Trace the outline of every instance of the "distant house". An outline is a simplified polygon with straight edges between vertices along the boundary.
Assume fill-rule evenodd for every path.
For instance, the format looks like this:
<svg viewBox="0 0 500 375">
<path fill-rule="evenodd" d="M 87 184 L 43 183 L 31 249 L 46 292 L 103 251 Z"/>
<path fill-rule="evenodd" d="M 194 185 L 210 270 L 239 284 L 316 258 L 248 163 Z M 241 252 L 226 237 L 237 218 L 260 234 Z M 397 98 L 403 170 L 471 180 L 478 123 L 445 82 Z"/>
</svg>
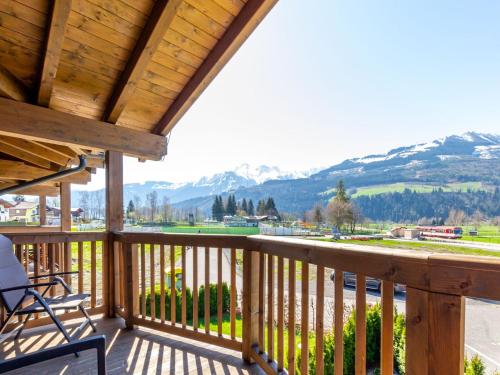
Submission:
<svg viewBox="0 0 500 375">
<path fill-rule="evenodd" d="M 55 207 L 47 206 L 46 216 L 47 218 L 47 224 L 52 225 L 60 225 L 60 218 L 61 214 L 60 213 L 61 211 L 59 207 Z M 81 208 L 71 208 L 71 214 L 73 223 L 74 222 L 80 222 L 82 219 L 84 215 L 84 210 Z"/>
<path fill-rule="evenodd" d="M 14 205 L 6 200 L 0 199 L 0 222 L 5 222 L 10 221 L 9 209 Z"/>
<path fill-rule="evenodd" d="M 9 209 L 9 221 L 15 221 L 25 223 L 32 222 L 36 221 L 38 216 L 38 205 L 34 202 L 22 201 L 16 203 L 11 207 Z"/>
<path fill-rule="evenodd" d="M 269 215 L 261 216 L 234 216 L 226 215 L 223 220 L 226 227 L 258 227 L 261 222 L 277 221 L 279 219 L 275 216 L 267 216 Z"/>
</svg>

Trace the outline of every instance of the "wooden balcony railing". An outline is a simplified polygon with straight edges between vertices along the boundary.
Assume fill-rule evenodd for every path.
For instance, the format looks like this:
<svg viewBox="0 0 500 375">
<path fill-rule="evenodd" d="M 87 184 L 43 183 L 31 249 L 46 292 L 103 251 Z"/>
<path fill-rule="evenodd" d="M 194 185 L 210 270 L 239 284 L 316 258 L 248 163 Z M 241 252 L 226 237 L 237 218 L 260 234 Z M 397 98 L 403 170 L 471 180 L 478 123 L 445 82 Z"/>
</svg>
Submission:
<svg viewBox="0 0 500 375">
<path fill-rule="evenodd" d="M 500 261 L 495 258 L 462 256 L 380 248 L 261 236 L 189 235 L 121 232 L 108 235 L 113 246 L 106 247 L 107 233 L 87 233 L 31 236 L 16 235 L 12 237 L 20 259 L 32 259 L 49 267 L 77 267 L 86 270 L 81 264 L 81 257 L 72 246 L 72 266 L 62 251 L 59 259 L 54 254 L 48 264 L 43 261 L 43 244 L 61 244 L 67 255 L 69 245 L 90 241 L 90 286 L 97 307 L 111 305 L 119 316 L 124 318 L 128 327 L 141 326 L 240 351 L 244 360 L 257 363 L 267 374 L 282 371 L 308 373 L 309 348 L 314 346 L 315 374 L 325 374 L 324 333 L 334 331 L 334 374 L 344 374 L 343 353 L 344 296 L 343 273 L 350 272 L 356 274 L 355 307 L 355 374 L 365 374 L 367 369 L 367 302 L 365 285 L 368 277 L 381 280 L 381 310 L 380 368 L 382 374 L 393 374 L 393 349 L 394 287 L 396 283 L 406 286 L 406 374 L 463 374 L 465 311 L 464 297 L 470 297 L 500 300 Z M 96 273 L 100 272 L 93 255 L 96 241 L 102 241 L 102 280 L 107 285 L 113 285 L 114 295 L 102 294 L 102 303 L 95 288 Z M 335 269 L 335 283 L 326 282 L 324 277 Z M 333 306 L 332 317 L 325 314 L 327 303 Z M 29 249 L 39 249 L 33 254 L 23 248 L 26 243 Z M 210 296 L 216 303 L 216 309 L 211 309 Z M 107 269 L 113 270 L 113 277 L 107 277 Z M 300 339 L 300 346 L 295 341 L 296 331 Z M 107 259 L 113 259 L 113 263 L 106 266 Z"/>
<path fill-rule="evenodd" d="M 6 234 L 12 241 L 16 255 L 28 274 L 35 276 L 63 271 L 80 271 L 77 275 L 68 275 L 64 277 L 65 281 L 76 293 L 90 293 L 89 312 L 93 314 L 104 312 L 107 304 L 108 276 L 107 270 L 108 259 L 107 254 L 108 234 L 104 232 L 68 232 L 48 233 L 42 232 L 25 234 L 20 233 Z M 33 327 L 47 324 L 51 321 L 43 314 L 34 314 L 26 326 Z M 79 312 L 63 314 L 60 318 L 64 320 L 80 316 Z M 53 287 L 49 292 L 51 296 L 65 291 Z M 6 312 L 0 306 L 0 318 L 3 323 Z"/>
</svg>

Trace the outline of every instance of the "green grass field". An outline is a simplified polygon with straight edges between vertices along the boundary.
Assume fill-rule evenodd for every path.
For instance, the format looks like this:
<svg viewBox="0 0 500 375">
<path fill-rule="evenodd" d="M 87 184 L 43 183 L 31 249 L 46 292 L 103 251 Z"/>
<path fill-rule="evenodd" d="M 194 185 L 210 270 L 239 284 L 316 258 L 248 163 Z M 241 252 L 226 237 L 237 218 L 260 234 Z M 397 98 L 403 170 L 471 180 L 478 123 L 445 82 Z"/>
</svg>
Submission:
<svg viewBox="0 0 500 375">
<path fill-rule="evenodd" d="M 408 241 L 386 240 L 371 240 L 367 241 L 347 240 L 340 240 L 322 239 L 322 241 L 353 244 L 367 246 L 376 246 L 388 248 L 411 250 L 420 250 L 434 252 L 460 254 L 470 255 L 489 256 L 500 257 L 500 252 L 490 251 L 481 249 L 477 249 L 460 246 L 453 246 L 445 243 L 439 244 L 433 243 L 429 243 L 425 241 Z"/>
<path fill-rule="evenodd" d="M 469 189 L 474 191 L 481 190 L 485 190 L 489 189 L 480 182 L 464 182 L 462 183 L 453 183 L 442 185 L 415 184 L 403 183 L 399 183 L 362 187 L 357 189 L 356 193 L 352 195 L 352 198 L 368 195 L 370 196 L 385 193 L 402 192 L 407 189 L 421 193 L 429 193 L 436 189 L 440 188 L 444 191 L 466 191 Z"/>
<path fill-rule="evenodd" d="M 255 227 L 232 227 L 214 226 L 210 227 L 204 226 L 177 226 L 173 227 L 163 227 L 161 232 L 168 233 L 184 233 L 195 234 L 199 233 L 204 234 L 223 234 L 246 235 L 250 235 L 259 234 L 259 228 Z"/>
</svg>

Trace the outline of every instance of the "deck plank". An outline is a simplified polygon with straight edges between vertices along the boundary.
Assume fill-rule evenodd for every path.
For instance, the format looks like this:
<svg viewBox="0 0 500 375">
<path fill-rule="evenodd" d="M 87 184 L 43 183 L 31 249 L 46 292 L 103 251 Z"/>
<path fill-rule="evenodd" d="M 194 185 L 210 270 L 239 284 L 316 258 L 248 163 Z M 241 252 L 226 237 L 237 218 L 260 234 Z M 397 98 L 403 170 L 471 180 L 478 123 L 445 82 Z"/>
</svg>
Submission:
<svg viewBox="0 0 500 375">
<path fill-rule="evenodd" d="M 144 328 L 140 328 L 133 330 L 124 330 L 125 324 L 121 318 L 109 319 L 100 317 L 95 319 L 98 329 L 97 334 L 105 334 L 107 341 L 107 366 L 108 374 L 156 374 L 167 373 L 200 374 L 210 373 L 231 374 L 264 374 L 255 364 L 251 366 L 244 363 L 239 352 L 221 348 L 213 345 L 209 345 Z M 19 341 L 15 344 L 12 337 L 8 337 L 0 343 L 0 360 L 11 358 L 22 353 L 28 353 L 55 346 L 63 342 L 63 336 L 55 330 L 55 326 L 42 327 L 24 331 Z M 71 355 L 49 361 L 8 373 L 13 375 L 31 373 L 36 368 L 37 375 L 48 374 L 93 374 L 98 372 L 92 370 L 96 363 L 96 356 L 94 351 L 83 352 L 78 359 Z M 80 321 L 70 321 L 64 324 L 72 329 L 76 328 Z M 81 337 L 95 335 L 88 328 Z"/>
</svg>

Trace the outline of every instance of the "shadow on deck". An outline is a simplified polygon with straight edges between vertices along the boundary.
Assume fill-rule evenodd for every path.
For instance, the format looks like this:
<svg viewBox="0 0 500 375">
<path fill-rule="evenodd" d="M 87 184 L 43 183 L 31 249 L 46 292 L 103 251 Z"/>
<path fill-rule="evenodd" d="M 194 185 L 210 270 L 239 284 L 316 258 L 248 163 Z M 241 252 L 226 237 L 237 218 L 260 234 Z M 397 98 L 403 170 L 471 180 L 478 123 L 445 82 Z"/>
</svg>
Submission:
<svg viewBox="0 0 500 375">
<path fill-rule="evenodd" d="M 241 353 L 211 345 L 205 344 L 140 327 L 134 330 L 124 330 L 125 325 L 123 320 L 119 318 L 115 319 L 99 318 L 94 317 L 98 330 L 97 334 L 106 334 L 107 346 L 107 369 L 109 374 L 259 374 L 263 373 L 258 367 L 245 364 L 241 358 Z M 52 347 L 64 342 L 62 335 L 56 331 L 54 325 L 24 331 L 19 341 L 15 342 L 12 335 L 0 343 L 0 360 L 37 351 L 41 349 Z M 96 373 L 96 352 L 92 351 L 82 352 L 79 358 L 70 355 L 11 372 L 11 374 L 92 374 Z M 70 321 L 65 324 L 69 329 L 75 329 L 80 321 Z M 85 337 L 94 334 L 88 328 L 81 337 Z"/>
</svg>

